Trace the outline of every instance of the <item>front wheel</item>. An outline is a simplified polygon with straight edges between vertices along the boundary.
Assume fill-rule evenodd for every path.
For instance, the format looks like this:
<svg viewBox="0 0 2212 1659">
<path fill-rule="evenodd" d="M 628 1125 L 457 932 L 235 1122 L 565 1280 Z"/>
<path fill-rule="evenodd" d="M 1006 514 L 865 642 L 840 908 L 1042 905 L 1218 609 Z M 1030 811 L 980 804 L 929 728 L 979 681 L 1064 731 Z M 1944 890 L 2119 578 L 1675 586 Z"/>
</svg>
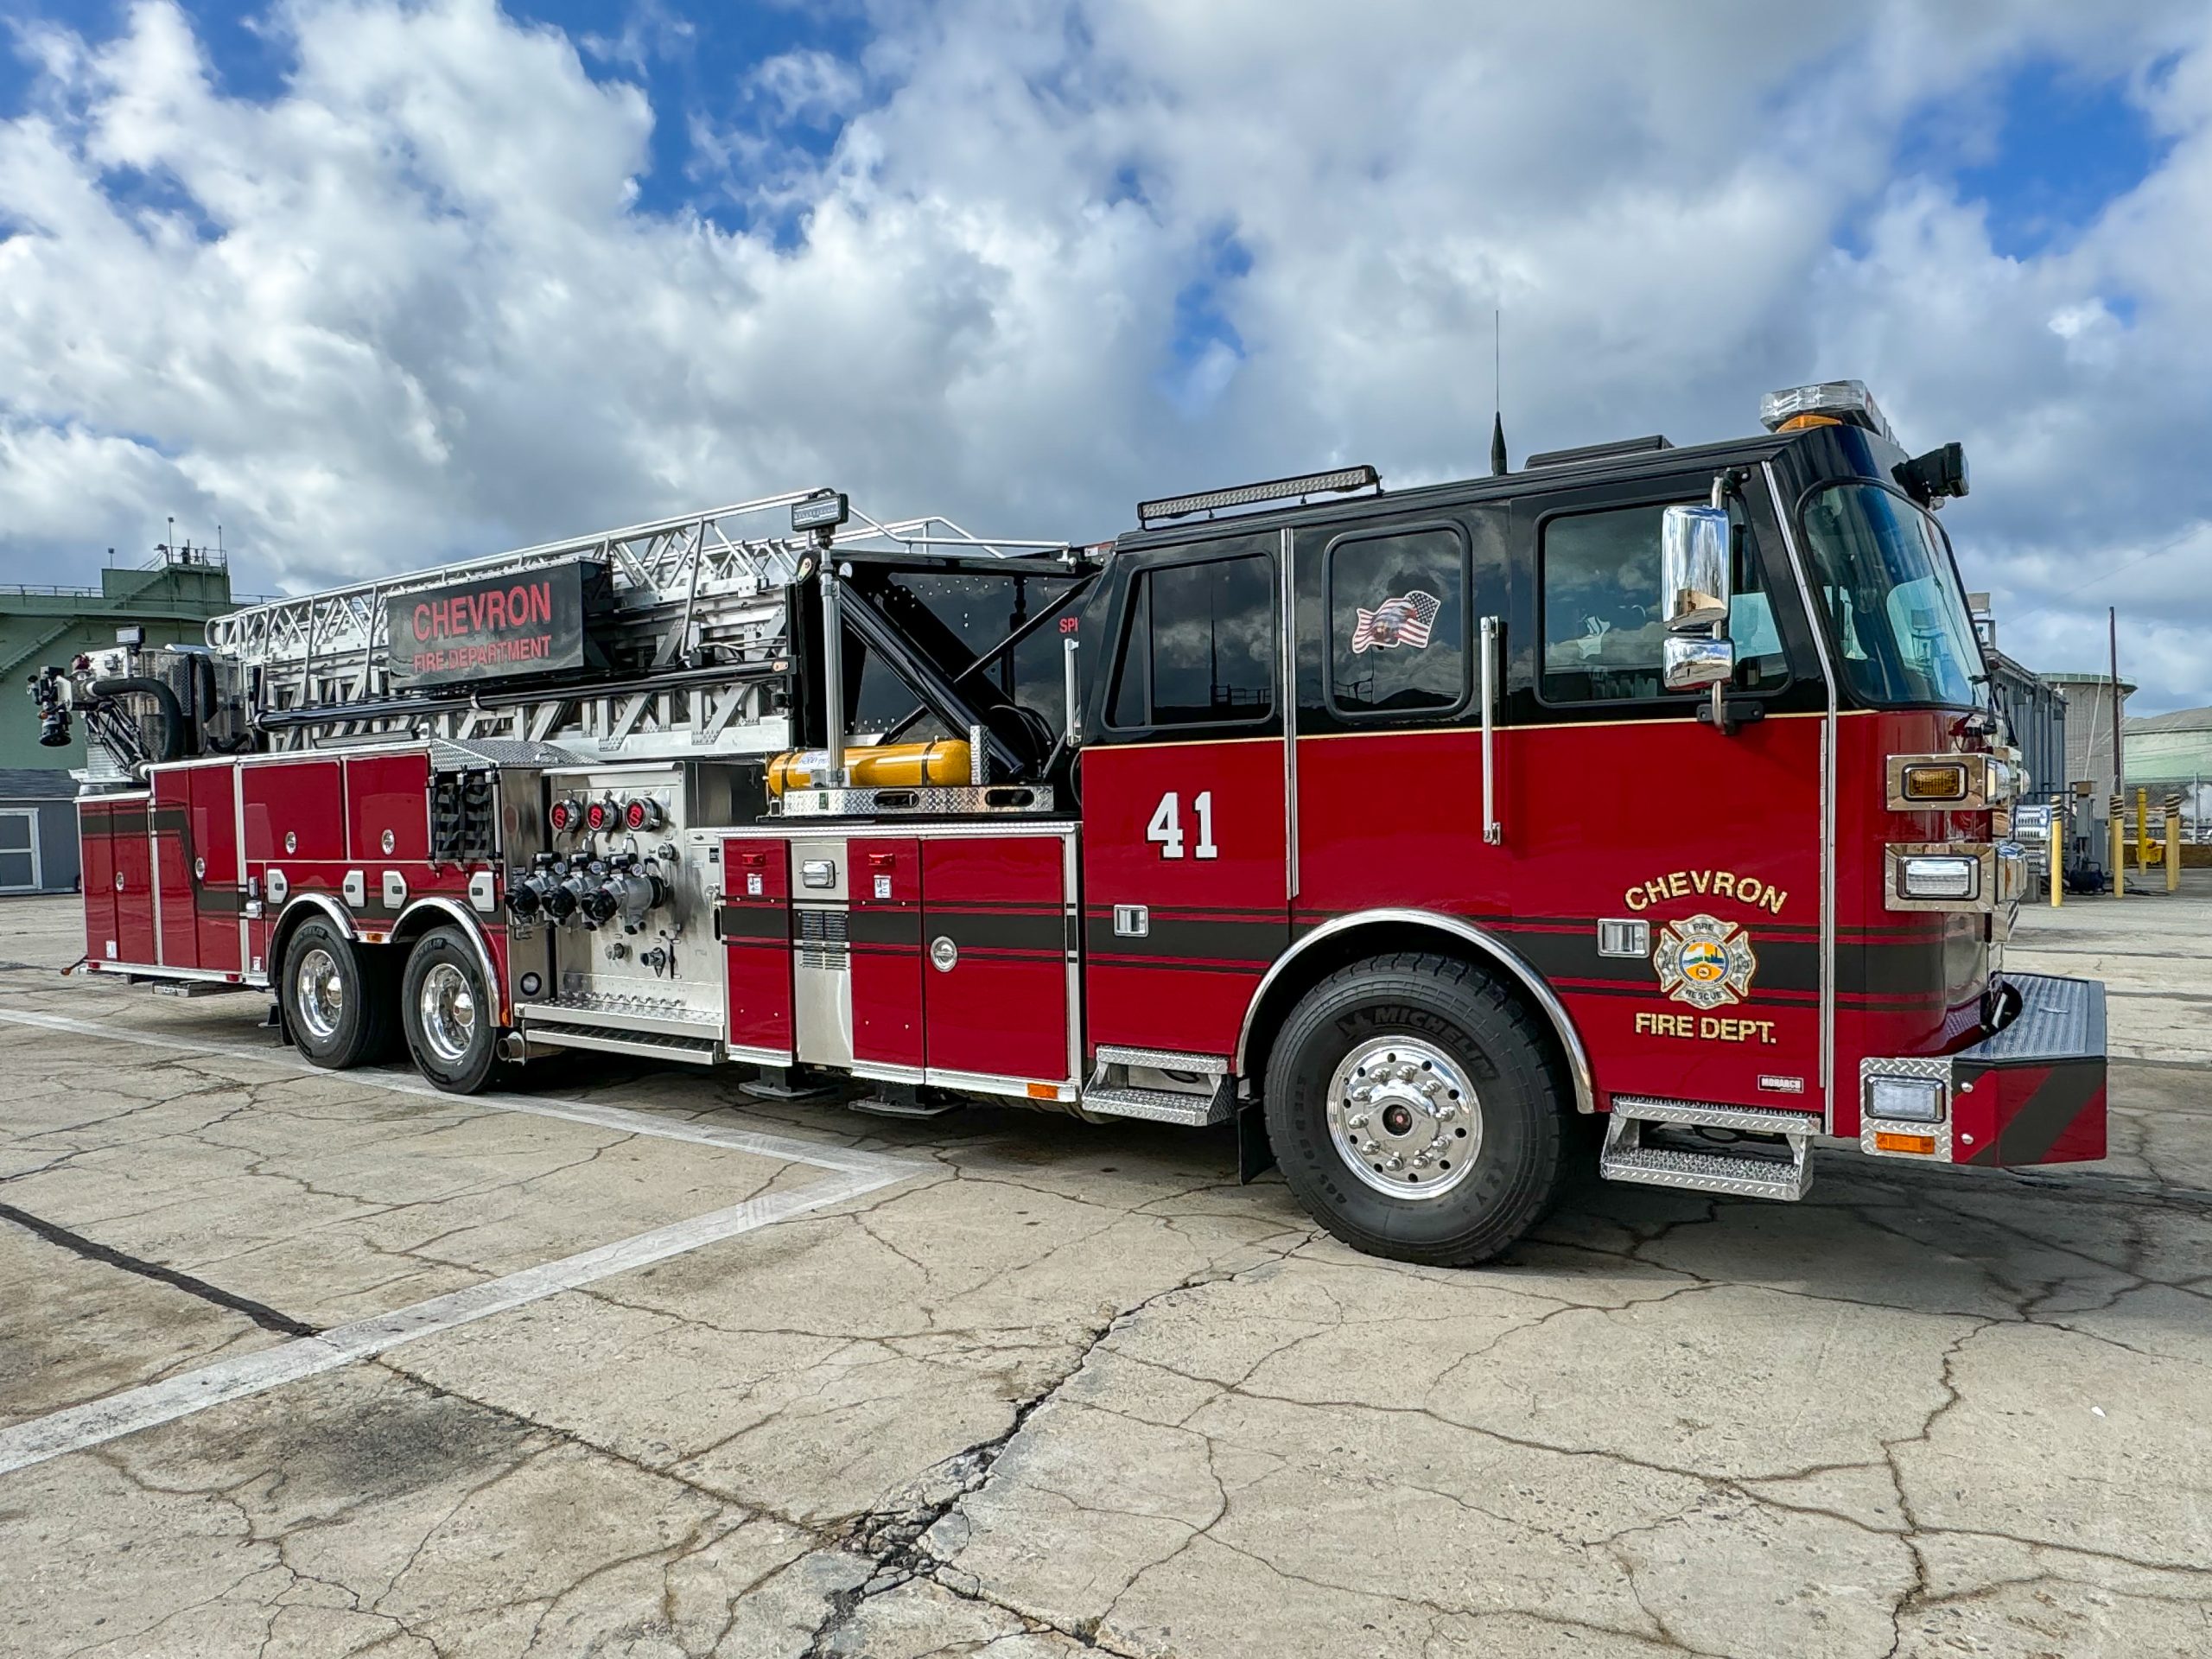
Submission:
<svg viewBox="0 0 2212 1659">
<path fill-rule="evenodd" d="M 1325 979 L 1297 1004 L 1273 1047 L 1264 1082 L 1266 1117 L 1273 1149 L 1293 1193 L 1323 1227 L 1357 1249 L 1386 1257 L 1443 1266 L 1491 1258 L 1522 1236 L 1548 1209 L 1559 1185 L 1566 1104 L 1555 1065 L 1530 1013 L 1471 964 L 1431 955 L 1401 955 L 1356 963 Z"/>
<path fill-rule="evenodd" d="M 418 1071 L 439 1089 L 459 1094 L 474 1094 L 506 1080 L 511 1068 L 498 1058 L 498 1001 L 471 940 L 455 927 L 439 927 L 424 935 L 410 953 L 403 979 L 399 1007 L 408 1046 Z"/>
</svg>

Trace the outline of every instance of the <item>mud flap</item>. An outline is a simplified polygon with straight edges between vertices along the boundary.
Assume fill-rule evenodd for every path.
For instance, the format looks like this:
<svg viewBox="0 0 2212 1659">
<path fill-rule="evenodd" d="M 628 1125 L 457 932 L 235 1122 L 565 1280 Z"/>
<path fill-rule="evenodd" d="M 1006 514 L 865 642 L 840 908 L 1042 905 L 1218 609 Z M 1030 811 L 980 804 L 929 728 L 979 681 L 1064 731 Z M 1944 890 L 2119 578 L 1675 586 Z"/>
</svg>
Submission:
<svg viewBox="0 0 2212 1659">
<path fill-rule="evenodd" d="M 1249 1184 L 1274 1166 L 1276 1161 L 1268 1134 L 1262 1103 L 1256 1098 L 1239 1103 L 1235 1116 L 1237 1140 L 1239 1184 Z"/>
</svg>

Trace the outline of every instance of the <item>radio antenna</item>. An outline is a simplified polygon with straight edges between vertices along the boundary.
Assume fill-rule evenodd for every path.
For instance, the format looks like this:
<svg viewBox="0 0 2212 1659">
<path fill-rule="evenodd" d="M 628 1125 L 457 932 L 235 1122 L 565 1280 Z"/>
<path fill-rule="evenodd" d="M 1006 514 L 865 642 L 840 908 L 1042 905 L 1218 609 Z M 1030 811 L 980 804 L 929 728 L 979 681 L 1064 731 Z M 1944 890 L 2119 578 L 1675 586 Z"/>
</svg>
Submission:
<svg viewBox="0 0 2212 1659">
<path fill-rule="evenodd" d="M 1509 461 L 1502 421 L 1502 308 L 1494 308 L 1494 416 L 1491 450 L 1491 465 L 1492 476 L 1503 476 L 1509 472 Z"/>
</svg>

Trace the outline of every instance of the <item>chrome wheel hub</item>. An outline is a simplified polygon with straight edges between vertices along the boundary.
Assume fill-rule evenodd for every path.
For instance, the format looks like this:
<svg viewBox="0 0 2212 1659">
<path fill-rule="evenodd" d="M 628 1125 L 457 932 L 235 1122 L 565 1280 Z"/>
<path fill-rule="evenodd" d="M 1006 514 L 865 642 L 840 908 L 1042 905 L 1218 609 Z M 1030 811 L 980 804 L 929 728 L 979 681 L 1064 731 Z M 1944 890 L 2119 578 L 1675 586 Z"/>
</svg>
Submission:
<svg viewBox="0 0 2212 1659">
<path fill-rule="evenodd" d="M 327 949 L 318 946 L 304 953 L 296 971 L 294 998 L 296 1014 L 310 1035 L 319 1040 L 328 1040 L 335 1035 L 343 1015 L 345 999 L 343 979 L 335 957 Z"/>
<path fill-rule="evenodd" d="M 1440 1197 L 1463 1180 L 1479 1156 L 1483 1125 L 1479 1103 L 1459 1063 L 1437 1046 L 1420 1039 L 1392 1037 L 1370 1039 L 1356 1046 L 1338 1065 L 1328 1085 L 1326 1111 L 1331 1136 L 1339 1155 L 1353 1173 L 1367 1185 L 1396 1198 L 1421 1200 Z"/>
<path fill-rule="evenodd" d="M 477 1005 L 467 976 L 449 963 L 438 963 L 424 976 L 418 995 L 419 1027 L 426 1044 L 441 1062 L 455 1065 L 466 1060 L 473 1046 L 477 1026 Z"/>
</svg>

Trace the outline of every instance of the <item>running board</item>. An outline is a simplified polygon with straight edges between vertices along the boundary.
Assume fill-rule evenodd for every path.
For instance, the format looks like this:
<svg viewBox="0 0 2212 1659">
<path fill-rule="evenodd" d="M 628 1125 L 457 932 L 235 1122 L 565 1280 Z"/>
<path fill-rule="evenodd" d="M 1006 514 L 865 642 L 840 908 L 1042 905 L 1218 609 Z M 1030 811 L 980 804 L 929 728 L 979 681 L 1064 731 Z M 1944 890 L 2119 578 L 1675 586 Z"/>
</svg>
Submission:
<svg viewBox="0 0 2212 1659">
<path fill-rule="evenodd" d="M 1627 1096 L 1614 1096 L 1599 1173 L 1606 1179 L 1781 1201 L 1799 1200 L 1810 1186 L 1810 1137 L 1820 1130 L 1819 1118 L 1809 1113 Z M 1707 1128 L 1748 1139 L 1707 1141 L 1695 1133 Z"/>
<path fill-rule="evenodd" d="M 1126 1086 L 1095 1085 L 1084 1088 L 1080 1099 L 1084 1109 L 1096 1116 L 1141 1119 L 1191 1127 L 1204 1127 L 1227 1121 L 1230 1115 L 1228 1090 L 1217 1086 L 1211 1095 L 1189 1094 Z"/>
<path fill-rule="evenodd" d="M 719 1044 L 713 1039 L 645 1030 L 618 1031 L 601 1026 L 585 1026 L 561 1020 L 538 1019 L 528 1020 L 519 1030 L 526 1050 L 578 1050 L 607 1052 L 706 1065 L 716 1064 L 721 1057 Z"/>
<path fill-rule="evenodd" d="M 1134 1118 L 1196 1128 L 1227 1122 L 1233 1111 L 1225 1058 L 1219 1057 L 1103 1044 L 1096 1049 L 1096 1069 L 1081 1093 L 1080 1104 L 1084 1112 L 1096 1116 Z M 1187 1078 L 1193 1086 L 1151 1087 L 1154 1080 L 1181 1085 Z M 1140 1079 L 1131 1076 L 1132 1071 L 1147 1075 Z"/>
</svg>

